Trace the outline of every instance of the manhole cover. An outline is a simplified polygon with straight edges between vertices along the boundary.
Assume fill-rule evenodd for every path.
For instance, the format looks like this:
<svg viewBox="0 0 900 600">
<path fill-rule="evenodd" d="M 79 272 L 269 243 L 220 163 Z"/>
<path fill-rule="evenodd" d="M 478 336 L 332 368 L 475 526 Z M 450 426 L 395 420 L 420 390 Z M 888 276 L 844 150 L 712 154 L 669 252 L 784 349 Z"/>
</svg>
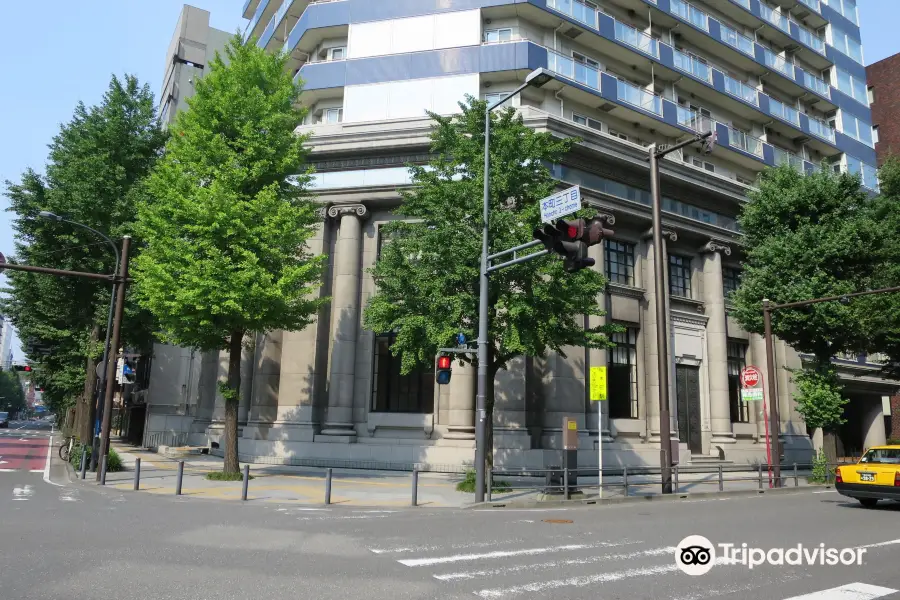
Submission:
<svg viewBox="0 0 900 600">
<path fill-rule="evenodd" d="M 557 524 L 572 524 L 573 522 L 572 520 L 564 519 L 545 519 L 542 521 L 546 523 Z"/>
</svg>

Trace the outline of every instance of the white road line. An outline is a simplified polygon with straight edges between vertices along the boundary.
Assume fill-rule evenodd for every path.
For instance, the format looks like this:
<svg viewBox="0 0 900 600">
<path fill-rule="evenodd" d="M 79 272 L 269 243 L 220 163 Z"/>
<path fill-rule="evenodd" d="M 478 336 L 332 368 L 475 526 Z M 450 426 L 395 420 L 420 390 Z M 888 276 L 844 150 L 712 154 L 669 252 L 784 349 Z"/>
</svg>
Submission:
<svg viewBox="0 0 900 600">
<path fill-rule="evenodd" d="M 555 569 L 563 566 L 580 565 L 617 560 L 622 560 L 642 557 L 674 554 L 675 547 L 662 547 L 628 553 L 608 555 L 600 555 L 583 558 L 545 562 L 536 564 L 518 565 L 502 568 L 478 571 L 461 572 L 437 575 L 433 575 L 434 578 L 442 581 L 465 580 L 474 579 L 479 577 L 503 575 L 521 571 L 532 571 L 544 569 Z"/>
<path fill-rule="evenodd" d="M 1 468 L 0 467 L 0 472 L 13 472 L 17 471 L 15 469 Z"/>
<path fill-rule="evenodd" d="M 47 483 L 60 487 L 64 487 L 61 485 L 51 481 L 49 476 L 50 466 L 52 451 L 52 444 L 53 436 L 51 435 L 48 439 L 48 445 L 47 456 L 45 466 L 43 472 L 43 480 Z"/>
<path fill-rule="evenodd" d="M 28 423 L 24 424 L 14 429 L 18 430 L 23 428 L 27 426 L 27 424 Z"/>
<path fill-rule="evenodd" d="M 416 567 L 450 563 L 518 556 L 529 556 L 561 551 L 566 551 L 618 546 L 623 544 L 612 542 L 599 542 L 588 544 L 573 544 L 558 546 L 544 547 L 515 550 L 505 550 L 476 554 L 463 554 L 439 557 L 397 560 L 397 562 L 410 567 Z"/>
<path fill-rule="evenodd" d="M 28 472 L 33 473 L 42 473 L 45 471 L 42 469 L 32 469 Z"/>
<path fill-rule="evenodd" d="M 898 592 L 898 590 L 858 582 L 803 595 L 791 597 L 785 600 L 872 600 Z"/>
<path fill-rule="evenodd" d="M 825 490 L 823 491 L 817 491 L 811 492 L 814 494 L 834 493 L 836 493 L 836 490 Z"/>
<path fill-rule="evenodd" d="M 886 546 L 895 545 L 900 544 L 900 539 L 893 540 L 882 542 L 865 545 L 859 546 L 856 548 L 870 548 Z"/>
</svg>

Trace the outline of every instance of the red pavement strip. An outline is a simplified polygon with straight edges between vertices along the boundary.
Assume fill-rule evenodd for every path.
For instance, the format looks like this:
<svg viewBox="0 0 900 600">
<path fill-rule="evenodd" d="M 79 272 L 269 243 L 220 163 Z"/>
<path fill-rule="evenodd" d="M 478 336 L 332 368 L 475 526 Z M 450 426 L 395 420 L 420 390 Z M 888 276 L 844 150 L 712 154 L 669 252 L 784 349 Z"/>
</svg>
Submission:
<svg viewBox="0 0 900 600">
<path fill-rule="evenodd" d="M 48 443 L 47 439 L 34 438 L 28 439 L 0 438 L 0 471 L 8 471 L 27 470 L 33 472 L 43 472 L 46 464 Z"/>
</svg>

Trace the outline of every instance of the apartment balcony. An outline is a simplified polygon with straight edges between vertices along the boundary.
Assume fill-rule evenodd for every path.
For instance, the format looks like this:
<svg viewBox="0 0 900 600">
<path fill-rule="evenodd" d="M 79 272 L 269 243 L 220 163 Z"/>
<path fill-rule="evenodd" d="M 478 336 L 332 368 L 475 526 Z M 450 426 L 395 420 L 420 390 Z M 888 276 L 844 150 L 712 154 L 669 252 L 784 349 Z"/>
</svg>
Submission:
<svg viewBox="0 0 900 600">
<path fill-rule="evenodd" d="M 288 61 L 286 67 L 290 72 L 294 72 L 307 62 L 314 62 L 322 57 L 312 57 L 311 53 L 327 39 L 342 38 L 347 38 L 349 33 L 350 13 L 350 0 L 324 0 L 308 3 L 291 28 L 286 39 L 280 49 L 289 54 Z"/>
<path fill-rule="evenodd" d="M 280 6 L 279 0 L 258 0 L 255 11 L 250 18 L 250 22 L 245 31 L 244 39 L 252 37 L 259 39 L 262 35 L 266 26 L 269 24 L 274 14 Z"/>
</svg>

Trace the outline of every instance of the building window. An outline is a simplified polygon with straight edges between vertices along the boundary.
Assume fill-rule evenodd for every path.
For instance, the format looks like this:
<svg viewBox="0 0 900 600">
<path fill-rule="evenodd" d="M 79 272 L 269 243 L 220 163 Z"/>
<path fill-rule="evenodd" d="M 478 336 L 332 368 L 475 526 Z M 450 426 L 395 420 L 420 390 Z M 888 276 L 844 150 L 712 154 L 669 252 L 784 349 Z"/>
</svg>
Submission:
<svg viewBox="0 0 900 600">
<path fill-rule="evenodd" d="M 755 182 L 747 178 L 736 175 L 735 178 L 737 182 L 747 186 L 755 186 Z"/>
<path fill-rule="evenodd" d="M 511 106 L 512 97 L 506 98 L 511 94 L 508 92 L 493 92 L 491 93 L 486 93 L 484 96 L 485 101 L 487 102 L 489 106 L 505 98 L 508 99 L 499 106 L 507 107 Z"/>
<path fill-rule="evenodd" d="M 874 144 L 875 144 L 879 143 L 879 139 L 878 126 L 873 124 L 872 129 L 872 139 Z"/>
<path fill-rule="evenodd" d="M 867 99 L 869 103 L 870 104 L 874 102 L 874 87 L 870 85 L 867 89 Z"/>
<path fill-rule="evenodd" d="M 629 137 L 625 134 L 617 131 L 613 129 L 609 129 L 609 133 L 610 135 L 618 138 L 625 141 L 629 141 Z"/>
<path fill-rule="evenodd" d="M 434 367 L 422 367 L 405 376 L 400 373 L 401 359 L 392 355 L 390 348 L 397 335 L 392 333 L 376 336 L 372 396 L 372 411 L 377 412 L 416 413 L 428 414 L 433 412 L 434 400 Z"/>
<path fill-rule="evenodd" d="M 573 112 L 572 115 L 572 120 L 577 124 L 589 127 L 598 131 L 602 131 L 602 123 L 594 119 L 581 115 L 577 113 Z"/>
<path fill-rule="evenodd" d="M 333 61 L 344 60 L 346 57 L 346 47 L 335 47 L 327 49 L 327 61 Z"/>
<path fill-rule="evenodd" d="M 691 258 L 674 255 L 669 255 L 669 281 L 670 279 L 669 291 L 672 296 L 678 296 L 691 298 Z"/>
<path fill-rule="evenodd" d="M 615 347 L 609 349 L 609 418 L 638 418 L 637 369 L 637 342 L 638 328 L 627 327 L 624 332 L 611 334 L 611 341 L 615 343 Z"/>
<path fill-rule="evenodd" d="M 748 423 L 750 419 L 749 403 L 741 399 L 741 391 L 740 375 L 746 364 L 747 343 L 728 340 L 727 345 L 727 367 L 731 418 L 732 422 Z"/>
<path fill-rule="evenodd" d="M 841 111 L 841 131 L 847 135 L 871 147 L 875 146 L 874 145 L 872 130 L 872 126 L 845 111 Z"/>
<path fill-rule="evenodd" d="M 512 40 L 512 28 L 503 28 L 499 29 L 485 30 L 485 43 L 495 43 L 508 42 Z"/>
<path fill-rule="evenodd" d="M 323 122 L 329 124 L 338 123 L 342 123 L 343 113 L 343 108 L 330 108 L 323 111 Z"/>
<path fill-rule="evenodd" d="M 710 172 L 715 172 L 715 165 L 707 161 L 702 160 L 697 158 L 692 158 L 692 164 L 696 167 L 703 169 Z"/>
<path fill-rule="evenodd" d="M 634 285 L 635 245 L 630 243 L 608 239 L 604 240 L 605 248 L 605 274 L 609 281 L 629 285 Z"/>
<path fill-rule="evenodd" d="M 726 298 L 728 298 L 739 287 L 740 281 L 740 270 L 732 267 L 723 267 L 722 271 L 723 273 L 723 291 Z"/>
</svg>

